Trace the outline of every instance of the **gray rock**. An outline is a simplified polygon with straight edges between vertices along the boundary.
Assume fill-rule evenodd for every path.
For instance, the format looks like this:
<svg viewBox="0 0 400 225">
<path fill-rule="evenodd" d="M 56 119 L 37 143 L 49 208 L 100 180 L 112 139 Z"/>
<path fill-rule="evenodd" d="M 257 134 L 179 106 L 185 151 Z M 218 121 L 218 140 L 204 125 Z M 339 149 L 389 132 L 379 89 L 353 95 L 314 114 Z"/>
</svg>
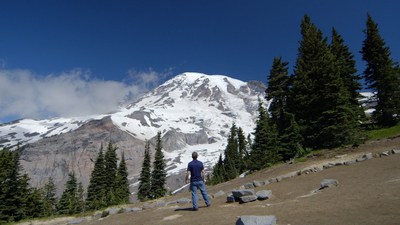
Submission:
<svg viewBox="0 0 400 225">
<path fill-rule="evenodd" d="M 276 178 L 271 178 L 267 181 L 269 181 L 269 183 L 273 183 L 277 182 Z"/>
<path fill-rule="evenodd" d="M 389 156 L 390 154 L 390 152 L 389 151 L 385 151 L 381 153 L 380 156 Z"/>
<path fill-rule="evenodd" d="M 231 203 L 235 202 L 235 197 L 231 194 L 232 195 L 228 195 L 227 198 L 227 203 Z"/>
<path fill-rule="evenodd" d="M 236 222 L 236 225 L 276 225 L 276 217 L 272 215 L 273 216 L 258 216 L 246 215 L 244 216 L 240 216 Z"/>
<path fill-rule="evenodd" d="M 83 218 L 79 218 L 68 222 L 67 224 L 69 225 L 70 224 L 79 224 L 85 221 L 85 219 Z"/>
<path fill-rule="evenodd" d="M 263 183 L 259 181 L 255 181 L 257 180 L 253 181 L 254 188 L 255 187 L 259 187 L 263 185 Z"/>
<path fill-rule="evenodd" d="M 393 149 L 392 152 L 392 154 L 400 154 L 400 149 Z"/>
<path fill-rule="evenodd" d="M 257 196 L 255 195 L 246 195 L 248 196 L 243 196 L 239 198 L 239 203 L 241 204 L 255 201 L 257 200 Z"/>
<path fill-rule="evenodd" d="M 110 216 L 111 215 L 116 214 L 120 212 L 121 210 L 121 208 L 109 208 L 111 209 L 107 209 L 107 210 Z"/>
<path fill-rule="evenodd" d="M 264 200 L 269 199 L 272 195 L 272 191 L 270 190 L 261 190 L 262 191 L 258 191 L 256 194 L 258 200 Z"/>
<path fill-rule="evenodd" d="M 129 208 L 131 207 L 128 207 L 124 208 L 124 209 L 126 213 L 133 212 L 138 212 L 144 210 L 141 208 L 137 207 Z"/>
<path fill-rule="evenodd" d="M 243 196 L 255 195 L 255 193 L 254 189 L 246 189 L 242 190 L 234 190 L 233 189 L 232 194 L 235 198 L 239 198 Z"/>
<path fill-rule="evenodd" d="M 221 190 L 213 194 L 213 198 L 215 198 L 225 195 L 225 192 Z"/>
<path fill-rule="evenodd" d="M 278 176 L 276 179 L 276 182 L 279 182 L 283 180 L 283 177 L 282 176 Z"/>
<path fill-rule="evenodd" d="M 334 167 L 335 165 L 331 163 L 327 163 L 329 164 L 323 165 L 323 169 L 328 169 Z"/>
<path fill-rule="evenodd" d="M 368 160 L 373 158 L 373 154 L 372 153 L 368 153 L 362 156 Z"/>
<path fill-rule="evenodd" d="M 183 204 L 190 203 L 191 201 L 190 199 L 186 198 L 179 198 L 181 199 L 174 200 L 166 203 L 166 206 L 174 204 Z"/>
<path fill-rule="evenodd" d="M 351 165 L 357 162 L 355 161 L 357 160 L 352 160 L 344 162 L 344 165 Z"/>
<path fill-rule="evenodd" d="M 366 153 L 368 154 L 364 154 L 363 156 L 356 159 L 356 162 L 361 162 L 367 160 L 374 158 L 373 157 L 372 153 Z"/>
<path fill-rule="evenodd" d="M 248 183 L 244 184 L 245 189 L 250 189 L 255 187 L 253 183 Z"/>
<path fill-rule="evenodd" d="M 320 184 L 320 189 L 328 188 L 333 186 L 337 186 L 338 185 L 338 181 L 334 179 L 325 179 L 321 181 Z"/>
</svg>

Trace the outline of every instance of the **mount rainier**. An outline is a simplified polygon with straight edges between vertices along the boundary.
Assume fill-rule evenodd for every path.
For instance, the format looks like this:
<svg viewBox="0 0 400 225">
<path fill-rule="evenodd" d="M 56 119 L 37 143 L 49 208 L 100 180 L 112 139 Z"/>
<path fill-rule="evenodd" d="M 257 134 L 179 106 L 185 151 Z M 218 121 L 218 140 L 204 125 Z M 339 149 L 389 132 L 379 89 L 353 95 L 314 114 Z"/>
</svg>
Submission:
<svg viewBox="0 0 400 225">
<path fill-rule="evenodd" d="M 203 161 L 208 170 L 212 167 L 225 147 L 229 129 L 233 123 L 242 128 L 246 135 L 253 132 L 257 115 L 258 98 L 263 99 L 265 87 L 260 81 L 243 82 L 223 75 L 208 75 L 197 73 L 185 73 L 174 77 L 126 107 L 122 107 L 116 112 L 85 117 L 63 118 L 44 120 L 38 120 L 24 119 L 10 123 L 0 125 L 0 147 L 15 147 L 19 142 L 21 146 L 21 165 L 31 179 L 32 185 L 41 186 L 47 181 L 49 177 L 53 177 L 60 194 L 68 177 L 68 173 L 74 171 L 78 179 L 86 188 L 96 158 L 101 145 L 107 146 L 109 140 L 118 147 L 117 153 L 119 157 L 124 152 L 128 169 L 131 186 L 134 191 L 141 168 L 144 152 L 144 144 L 147 139 L 154 145 L 156 135 L 159 130 L 162 134 L 162 142 L 168 171 L 167 187 L 172 190 L 183 184 L 181 173 L 185 171 L 187 164 L 191 159 L 191 152 L 199 151 L 199 160 Z"/>
</svg>

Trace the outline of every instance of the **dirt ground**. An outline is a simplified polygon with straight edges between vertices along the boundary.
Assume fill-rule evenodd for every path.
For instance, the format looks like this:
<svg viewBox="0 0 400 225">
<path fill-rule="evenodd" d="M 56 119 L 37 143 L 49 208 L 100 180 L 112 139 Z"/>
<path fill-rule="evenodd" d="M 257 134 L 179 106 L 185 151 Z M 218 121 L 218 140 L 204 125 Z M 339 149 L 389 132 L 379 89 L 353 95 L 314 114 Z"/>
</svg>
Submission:
<svg viewBox="0 0 400 225">
<path fill-rule="evenodd" d="M 212 207 L 201 207 L 201 201 L 199 211 L 190 211 L 191 203 L 148 209 L 138 212 L 113 215 L 98 220 L 94 219 L 81 224 L 150 225 L 162 224 L 169 225 L 202 225 L 207 224 L 234 225 L 239 215 L 276 215 L 278 225 L 334 225 L 375 224 L 386 225 L 400 225 L 400 154 L 387 156 L 377 157 L 370 160 L 349 165 L 338 166 L 318 172 L 298 176 L 265 186 L 255 188 L 256 191 L 265 189 L 272 190 L 273 195 L 271 199 L 243 204 L 233 203 L 226 203 L 226 195 L 212 199 Z M 285 164 L 216 186 L 208 187 L 208 193 L 211 195 L 221 190 L 228 193 L 246 183 L 256 180 L 264 180 L 304 168 L 313 165 L 319 165 L 334 160 L 350 159 L 364 153 L 370 152 L 374 154 L 400 147 L 400 137 L 381 141 L 370 142 L 355 149 L 349 149 L 336 153 L 336 155 L 324 153 L 303 163 Z M 335 179 L 339 182 L 338 186 L 317 191 L 322 179 Z M 190 198 L 190 192 L 185 192 L 165 199 L 165 201 L 182 198 Z"/>
</svg>

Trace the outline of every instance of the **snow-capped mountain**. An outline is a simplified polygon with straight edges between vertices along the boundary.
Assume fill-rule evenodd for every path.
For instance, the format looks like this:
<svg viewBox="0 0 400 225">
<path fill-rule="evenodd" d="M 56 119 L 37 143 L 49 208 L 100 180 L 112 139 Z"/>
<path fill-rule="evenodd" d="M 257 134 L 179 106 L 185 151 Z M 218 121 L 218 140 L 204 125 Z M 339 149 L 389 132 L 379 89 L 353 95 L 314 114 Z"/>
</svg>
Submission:
<svg viewBox="0 0 400 225">
<path fill-rule="evenodd" d="M 130 174 L 133 182 L 140 172 L 145 140 L 153 140 L 159 130 L 162 134 L 162 138 L 170 181 L 171 188 L 182 180 L 173 178 L 173 174 L 178 174 L 186 169 L 187 164 L 191 159 L 191 152 L 196 151 L 200 154 L 199 158 L 209 169 L 217 160 L 219 155 L 224 149 L 230 126 L 234 123 L 247 134 L 253 132 L 258 109 L 258 98 L 263 99 L 265 87 L 261 82 L 244 82 L 221 75 L 208 75 L 197 73 L 185 73 L 175 77 L 161 85 L 135 102 L 121 109 L 114 113 L 75 118 L 63 118 L 37 121 L 26 119 L 7 124 L 0 125 L 0 147 L 9 147 L 14 146 L 18 143 L 25 146 L 21 156 L 21 163 L 34 182 L 40 185 L 51 176 L 62 186 L 69 172 L 74 171 L 82 182 L 87 186 L 89 176 L 101 144 L 105 144 L 111 140 L 118 148 L 118 154 L 125 153 Z"/>
</svg>

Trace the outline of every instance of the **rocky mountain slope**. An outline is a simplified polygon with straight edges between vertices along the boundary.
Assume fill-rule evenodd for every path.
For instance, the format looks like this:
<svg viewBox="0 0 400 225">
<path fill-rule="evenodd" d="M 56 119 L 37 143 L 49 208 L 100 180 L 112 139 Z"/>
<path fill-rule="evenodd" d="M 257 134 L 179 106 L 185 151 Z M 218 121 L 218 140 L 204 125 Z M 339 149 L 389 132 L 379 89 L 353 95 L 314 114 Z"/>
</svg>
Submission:
<svg viewBox="0 0 400 225">
<path fill-rule="evenodd" d="M 133 192 L 140 171 L 143 158 L 145 140 L 149 140 L 154 144 L 154 138 L 158 131 L 162 132 L 162 138 L 169 177 L 167 186 L 172 190 L 183 184 L 180 174 L 184 171 L 192 151 L 198 151 L 206 167 L 210 168 L 216 161 L 219 155 L 224 149 L 229 129 L 233 122 L 247 134 L 253 132 L 258 105 L 258 98 L 263 99 L 265 87 L 261 82 L 244 82 L 221 75 L 208 75 L 196 73 L 185 73 L 175 77 L 161 85 L 135 102 L 113 113 L 76 118 L 62 118 L 38 121 L 27 119 L 17 121 L 0 126 L 0 147 L 12 147 L 20 143 L 23 147 L 21 158 L 21 164 L 32 180 L 32 184 L 40 186 L 50 177 L 54 179 L 60 193 L 66 181 L 68 173 L 74 171 L 81 182 L 86 186 L 101 144 L 106 145 L 110 141 L 118 147 L 117 154 L 125 153 Z"/>
</svg>

